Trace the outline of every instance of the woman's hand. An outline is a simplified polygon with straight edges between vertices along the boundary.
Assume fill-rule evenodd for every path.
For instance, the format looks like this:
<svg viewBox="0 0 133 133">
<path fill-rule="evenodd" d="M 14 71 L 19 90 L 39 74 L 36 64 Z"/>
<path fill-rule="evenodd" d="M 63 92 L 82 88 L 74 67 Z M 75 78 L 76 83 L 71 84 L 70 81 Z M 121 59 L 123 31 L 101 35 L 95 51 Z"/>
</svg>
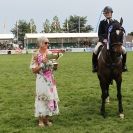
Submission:
<svg viewBox="0 0 133 133">
<path fill-rule="evenodd" d="M 46 58 L 47 57 L 43 58 L 42 62 L 45 63 L 47 63 L 48 59 Z"/>
<path fill-rule="evenodd" d="M 36 73 L 40 73 L 38 72 L 42 69 L 41 66 L 37 66 L 36 68 L 32 68 L 32 72 L 36 74 Z"/>
<path fill-rule="evenodd" d="M 37 55 L 34 55 L 33 58 L 34 61 L 37 61 Z"/>
</svg>

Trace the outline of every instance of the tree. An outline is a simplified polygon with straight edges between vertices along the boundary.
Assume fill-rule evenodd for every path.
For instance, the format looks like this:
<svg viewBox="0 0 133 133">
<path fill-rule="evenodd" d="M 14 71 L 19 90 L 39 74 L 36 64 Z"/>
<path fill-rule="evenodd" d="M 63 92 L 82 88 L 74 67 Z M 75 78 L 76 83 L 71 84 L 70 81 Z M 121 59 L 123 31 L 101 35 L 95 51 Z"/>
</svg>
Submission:
<svg viewBox="0 0 133 133">
<path fill-rule="evenodd" d="M 53 21 L 51 25 L 51 32 L 54 33 L 61 33 L 62 31 L 62 29 L 61 29 L 59 20 L 57 16 L 55 16 L 54 18 L 53 16 Z"/>
<path fill-rule="evenodd" d="M 129 35 L 133 36 L 133 32 L 131 32 L 127 35 Z"/>
<path fill-rule="evenodd" d="M 31 33 L 37 33 L 36 29 L 36 25 L 35 24 L 34 19 L 30 19 L 30 22 L 29 22 Z"/>
<path fill-rule="evenodd" d="M 70 16 L 68 20 L 66 19 L 63 25 L 63 30 L 64 32 L 68 32 L 69 31 L 71 33 L 85 32 L 89 32 L 93 31 L 93 29 L 91 25 L 87 25 L 87 17 L 79 16 L 75 16 L 77 15 L 73 16 Z"/>
<path fill-rule="evenodd" d="M 20 20 L 15 23 L 17 24 L 15 24 L 13 29 L 11 29 L 11 32 L 16 36 L 14 37 L 18 38 L 18 41 L 21 41 L 24 45 L 24 39 L 25 33 L 31 33 L 31 23 L 32 25 L 32 32 L 36 32 L 36 27 L 34 23 L 33 18 L 32 21 L 28 22 L 27 22 L 24 20 Z"/>
<path fill-rule="evenodd" d="M 66 18 L 64 23 L 63 26 L 63 31 L 65 32 L 69 32 L 69 23 L 67 18 Z"/>
<path fill-rule="evenodd" d="M 51 29 L 50 27 L 50 23 L 48 19 L 47 18 L 43 24 L 43 31 L 41 32 L 50 33 Z"/>
</svg>

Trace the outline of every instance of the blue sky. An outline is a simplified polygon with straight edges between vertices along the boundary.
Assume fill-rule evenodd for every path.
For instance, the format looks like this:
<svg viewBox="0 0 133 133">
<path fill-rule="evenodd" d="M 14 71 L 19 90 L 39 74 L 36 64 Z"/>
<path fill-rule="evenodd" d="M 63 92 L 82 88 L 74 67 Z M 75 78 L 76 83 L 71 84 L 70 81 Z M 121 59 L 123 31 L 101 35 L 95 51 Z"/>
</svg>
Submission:
<svg viewBox="0 0 133 133">
<path fill-rule="evenodd" d="M 120 17 L 123 17 L 124 21 L 123 27 L 124 26 L 127 32 L 129 32 L 133 31 L 133 10 L 132 5 L 133 7 L 133 1 L 131 0 L 1 0 L 0 5 L 0 13 L 1 11 L 0 20 L 0 33 L 4 33 L 4 22 L 6 26 L 6 33 L 10 33 L 10 30 L 14 25 L 17 19 L 23 19 L 28 21 L 32 18 L 34 19 L 37 26 L 37 30 L 39 33 L 42 29 L 42 24 L 45 20 L 46 18 L 50 20 L 50 22 L 55 15 L 57 15 L 58 16 L 61 23 L 67 18 L 71 15 L 87 16 L 88 22 L 88 24 L 92 25 L 95 29 L 97 24 L 100 13 L 103 8 L 108 5 L 112 7 L 114 11 L 113 16 L 113 18 L 118 19 L 120 19 Z M 100 19 L 103 19 L 103 15 L 102 18 Z"/>
</svg>

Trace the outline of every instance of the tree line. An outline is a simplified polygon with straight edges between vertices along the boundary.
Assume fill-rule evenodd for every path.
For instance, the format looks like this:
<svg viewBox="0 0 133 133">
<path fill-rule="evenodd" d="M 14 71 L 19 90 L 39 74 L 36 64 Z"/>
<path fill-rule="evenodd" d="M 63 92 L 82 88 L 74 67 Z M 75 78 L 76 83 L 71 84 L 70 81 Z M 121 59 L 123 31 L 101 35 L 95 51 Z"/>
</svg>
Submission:
<svg viewBox="0 0 133 133">
<path fill-rule="evenodd" d="M 85 16 L 78 16 L 76 15 L 72 16 L 72 15 L 68 17 L 70 18 L 65 19 L 62 25 L 61 24 L 59 20 L 58 16 L 54 16 L 52 20 L 52 22 L 51 22 L 47 19 L 42 23 L 43 27 L 41 31 L 39 32 L 44 33 L 88 33 L 92 31 L 93 31 L 93 27 L 91 25 L 87 24 L 87 17 Z M 24 45 L 24 39 L 25 33 L 37 33 L 37 29 L 36 29 L 37 27 L 34 21 L 34 19 L 29 19 L 31 20 L 27 22 L 26 20 L 18 20 L 14 26 L 11 30 L 11 31 L 15 36 L 17 40 L 17 41 L 21 41 Z M 127 34 L 133 36 L 133 32 L 129 33 Z"/>
<path fill-rule="evenodd" d="M 78 32 L 83 33 L 83 32 L 86 33 L 93 31 L 93 27 L 91 25 L 87 24 L 87 17 L 74 15 L 74 16 L 71 15 L 67 20 L 66 18 L 64 22 L 61 26 L 61 24 L 59 20 L 58 16 L 54 16 L 52 22 L 51 22 L 47 19 L 42 23 L 43 27 L 41 33 L 80 33 Z M 27 22 L 26 20 L 18 20 L 14 26 L 11 30 L 11 31 L 15 36 L 17 40 L 22 42 L 23 43 L 24 43 L 24 39 L 25 33 L 37 33 L 37 29 L 36 29 L 37 27 L 35 23 L 34 19 L 29 19 L 31 20 Z"/>
</svg>

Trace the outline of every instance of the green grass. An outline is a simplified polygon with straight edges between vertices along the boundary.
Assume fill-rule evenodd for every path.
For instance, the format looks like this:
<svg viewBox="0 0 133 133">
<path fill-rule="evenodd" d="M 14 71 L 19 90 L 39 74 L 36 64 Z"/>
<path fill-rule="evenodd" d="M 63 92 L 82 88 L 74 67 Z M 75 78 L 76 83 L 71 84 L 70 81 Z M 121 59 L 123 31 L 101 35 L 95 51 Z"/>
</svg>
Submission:
<svg viewBox="0 0 133 133">
<path fill-rule="evenodd" d="M 91 72 L 91 53 L 65 53 L 63 57 L 59 61 L 59 69 L 55 73 L 60 101 L 59 107 L 60 109 L 60 115 L 53 117 L 54 122 L 53 126 L 49 128 L 45 128 L 41 129 L 36 126 L 36 120 L 34 117 L 34 107 L 35 85 L 35 77 L 29 68 L 30 58 L 31 60 L 31 55 L 1 55 L 0 58 L 0 133 L 63 133 L 133 133 L 133 84 L 133 75 L 132 77 L 133 70 L 132 53 L 128 53 L 128 66 L 129 72 L 123 74 L 122 92 L 123 96 L 123 104 L 125 115 L 125 119 L 123 120 L 120 119 L 117 114 L 117 106 L 116 89 L 115 84 L 112 86 L 110 86 L 110 91 L 111 101 L 109 105 L 106 105 L 107 118 L 105 119 L 102 118 L 99 113 L 99 109 L 101 100 L 101 92 L 97 75 Z"/>
</svg>

